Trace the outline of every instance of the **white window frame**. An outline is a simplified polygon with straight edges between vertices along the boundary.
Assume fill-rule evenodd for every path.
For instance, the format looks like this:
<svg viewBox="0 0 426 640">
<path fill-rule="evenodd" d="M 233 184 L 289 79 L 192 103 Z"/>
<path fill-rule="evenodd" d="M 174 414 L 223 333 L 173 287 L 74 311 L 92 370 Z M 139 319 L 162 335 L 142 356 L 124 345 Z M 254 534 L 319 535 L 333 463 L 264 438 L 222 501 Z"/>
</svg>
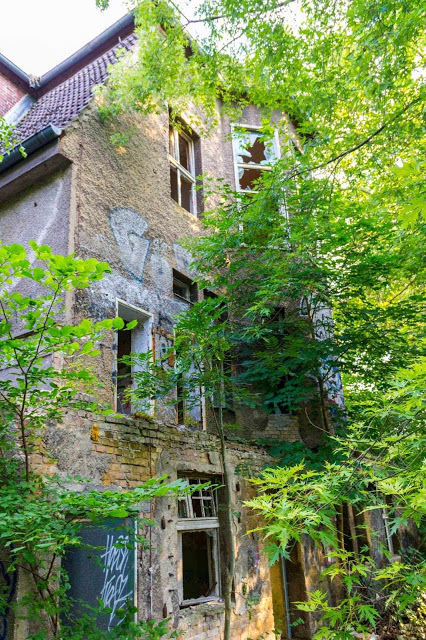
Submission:
<svg viewBox="0 0 426 640">
<path fill-rule="evenodd" d="M 196 182 L 195 164 L 194 141 L 185 133 L 170 124 L 169 134 L 171 129 L 173 133 L 173 144 L 175 152 L 175 156 L 171 155 L 169 150 L 168 156 L 170 164 L 176 169 L 177 176 L 178 204 L 192 215 L 197 216 Z M 181 174 L 192 183 L 191 192 L 191 198 L 193 211 L 188 211 L 182 206 L 181 189 Z M 181 165 L 179 159 L 179 134 L 188 142 L 189 148 L 189 157 L 190 171 Z"/>
<path fill-rule="evenodd" d="M 186 509 L 189 517 L 177 519 L 178 547 L 178 590 L 180 606 L 188 606 L 213 601 L 217 601 L 221 595 L 220 565 L 219 544 L 219 520 L 217 516 L 217 505 L 216 496 L 212 490 L 210 497 L 201 495 L 200 500 L 203 513 L 203 499 L 211 500 L 214 506 L 214 511 L 216 515 L 213 517 L 194 517 L 192 494 L 178 499 L 186 503 Z M 209 535 L 213 546 L 211 551 L 212 559 L 212 566 L 209 562 L 209 573 L 213 567 L 216 580 L 213 592 L 208 596 L 184 600 L 183 571 L 183 534 L 190 532 L 198 532 L 200 531 L 206 531 Z M 196 479 L 200 485 L 205 482 L 206 478 L 198 478 L 188 477 L 187 480 Z"/>
<path fill-rule="evenodd" d="M 236 130 L 245 130 L 262 134 L 262 128 L 258 126 L 250 125 L 242 123 L 231 123 L 231 131 L 233 152 L 234 172 L 236 191 L 249 194 L 258 193 L 258 190 L 253 190 L 241 189 L 240 186 L 238 171 L 240 168 L 245 169 L 255 169 L 263 171 L 272 171 L 272 166 L 252 163 L 250 164 L 238 162 L 238 150 Z M 274 129 L 274 134 L 272 138 L 276 157 L 276 161 L 281 158 L 278 130 Z"/>
<path fill-rule="evenodd" d="M 116 298 L 116 317 L 123 317 L 124 322 L 131 322 L 122 316 L 127 314 L 120 314 L 120 311 L 124 309 L 130 315 L 139 321 L 143 320 L 143 324 L 147 324 L 146 330 L 147 338 L 151 335 L 153 318 L 152 314 L 141 308 L 135 306 L 121 299 Z M 114 407 L 117 412 L 118 406 L 118 396 L 117 392 L 118 374 L 118 338 L 115 336 L 115 356 L 114 365 L 115 369 L 114 392 Z M 155 405 L 155 400 L 149 400 L 149 406 L 148 413 L 152 413 Z M 148 342 L 147 346 L 149 351 L 152 347 Z M 136 406 L 134 410 L 138 410 Z"/>
</svg>

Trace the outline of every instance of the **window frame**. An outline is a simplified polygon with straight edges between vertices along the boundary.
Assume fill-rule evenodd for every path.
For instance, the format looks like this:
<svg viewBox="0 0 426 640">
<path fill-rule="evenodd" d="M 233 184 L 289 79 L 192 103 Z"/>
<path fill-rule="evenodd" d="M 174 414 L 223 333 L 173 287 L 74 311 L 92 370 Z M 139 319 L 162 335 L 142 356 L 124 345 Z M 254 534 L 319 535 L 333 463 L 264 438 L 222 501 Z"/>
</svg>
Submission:
<svg viewBox="0 0 426 640">
<path fill-rule="evenodd" d="M 199 301 L 199 292 L 197 283 L 193 281 L 189 277 L 173 268 L 172 273 L 172 281 L 173 297 L 187 304 L 192 305 Z M 175 291 L 175 282 L 188 290 L 189 298 L 183 296 Z"/>
<path fill-rule="evenodd" d="M 152 331 L 153 315 L 144 309 L 135 306 L 120 298 L 116 298 L 116 312 L 115 317 L 122 317 L 126 324 L 132 320 L 125 319 L 126 314 L 138 320 L 138 325 L 134 329 L 130 330 L 131 340 L 131 352 L 133 348 L 133 339 L 135 329 L 142 329 L 141 320 L 146 324 L 145 332 L 148 339 Z M 113 404 L 114 408 L 118 413 L 118 330 L 114 336 L 114 362 L 113 379 L 114 385 Z M 149 404 L 148 412 L 152 413 L 155 405 L 155 401 L 150 399 Z M 130 414 L 119 414 L 122 415 L 131 415 L 132 411 Z M 131 374 L 133 376 L 133 366 Z M 134 383 L 132 379 L 132 387 Z M 149 347 L 149 342 L 147 346 Z"/>
<path fill-rule="evenodd" d="M 233 155 L 234 173 L 236 191 L 247 194 L 259 193 L 258 190 L 241 189 L 238 172 L 239 168 L 246 169 L 256 169 L 262 171 L 271 171 L 273 166 L 252 163 L 252 164 L 238 162 L 238 150 L 236 134 L 236 130 L 246 130 L 249 132 L 257 132 L 262 134 L 261 127 L 259 126 L 240 123 L 231 123 L 231 131 Z M 274 128 L 274 133 L 271 139 L 273 142 L 276 159 L 279 160 L 281 156 L 279 140 L 278 129 Z"/>
<path fill-rule="evenodd" d="M 178 536 L 178 547 L 177 568 L 178 584 L 179 606 L 184 607 L 219 600 L 221 595 L 220 553 L 219 552 L 219 527 L 220 529 L 218 514 L 217 495 L 210 488 L 211 496 L 206 496 L 200 495 L 200 502 L 202 503 L 204 499 L 212 500 L 214 507 L 215 516 L 209 517 L 204 516 L 194 517 L 194 512 L 192 504 L 193 495 L 191 494 L 178 499 L 185 502 L 187 511 L 192 517 L 178 518 L 176 527 Z M 193 532 L 199 532 L 204 530 L 211 538 L 212 550 L 211 548 L 212 564 L 209 563 L 209 573 L 212 568 L 217 581 L 210 596 L 202 596 L 198 598 L 184 599 L 183 560 L 183 534 Z M 202 477 L 185 476 L 186 481 L 196 480 L 198 484 L 205 483 L 207 479 Z"/>
<path fill-rule="evenodd" d="M 183 131 L 178 129 L 169 122 L 169 150 L 168 154 L 169 164 L 176 169 L 177 178 L 178 202 L 171 196 L 174 202 L 196 218 L 197 216 L 196 179 L 194 140 Z M 189 211 L 182 205 L 181 188 L 181 177 L 182 175 L 191 182 L 191 199 L 193 211 Z M 180 163 L 179 144 L 179 135 L 188 143 L 189 155 L 189 163 L 191 171 L 189 171 Z M 170 135 L 173 131 L 173 144 L 175 153 L 174 157 L 170 152 Z"/>
</svg>

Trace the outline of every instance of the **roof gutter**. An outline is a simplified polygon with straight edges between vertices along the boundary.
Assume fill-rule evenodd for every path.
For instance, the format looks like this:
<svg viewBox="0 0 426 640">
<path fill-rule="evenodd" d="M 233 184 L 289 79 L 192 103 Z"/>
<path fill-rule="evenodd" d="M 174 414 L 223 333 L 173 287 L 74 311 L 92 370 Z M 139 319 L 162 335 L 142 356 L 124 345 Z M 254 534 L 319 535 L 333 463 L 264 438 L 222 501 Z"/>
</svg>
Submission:
<svg viewBox="0 0 426 640">
<path fill-rule="evenodd" d="M 47 144 L 48 144 L 58 138 L 62 132 L 62 130 L 50 124 L 39 132 L 28 138 L 19 145 L 14 148 L 10 153 L 6 155 L 0 163 L 0 174 L 4 173 L 7 170 L 24 159 L 24 157 L 21 153 L 20 148 L 23 147 L 27 156 L 31 155 Z"/>
</svg>

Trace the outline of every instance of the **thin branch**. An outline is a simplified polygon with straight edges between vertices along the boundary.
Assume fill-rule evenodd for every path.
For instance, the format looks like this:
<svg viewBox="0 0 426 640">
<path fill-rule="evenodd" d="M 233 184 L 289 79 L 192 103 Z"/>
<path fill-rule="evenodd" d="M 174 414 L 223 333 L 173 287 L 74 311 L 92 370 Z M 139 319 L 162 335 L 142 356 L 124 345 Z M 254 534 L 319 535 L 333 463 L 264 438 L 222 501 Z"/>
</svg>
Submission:
<svg viewBox="0 0 426 640">
<path fill-rule="evenodd" d="M 289 174 L 288 179 L 323 168 L 334 162 L 339 161 L 348 155 L 358 150 L 369 143 L 374 137 L 378 136 L 381 132 L 413 106 L 421 101 L 421 97 L 419 97 L 409 103 L 402 109 L 396 113 L 393 117 L 383 124 L 362 141 L 356 145 L 348 149 L 324 162 L 312 167 L 295 172 Z"/>
</svg>

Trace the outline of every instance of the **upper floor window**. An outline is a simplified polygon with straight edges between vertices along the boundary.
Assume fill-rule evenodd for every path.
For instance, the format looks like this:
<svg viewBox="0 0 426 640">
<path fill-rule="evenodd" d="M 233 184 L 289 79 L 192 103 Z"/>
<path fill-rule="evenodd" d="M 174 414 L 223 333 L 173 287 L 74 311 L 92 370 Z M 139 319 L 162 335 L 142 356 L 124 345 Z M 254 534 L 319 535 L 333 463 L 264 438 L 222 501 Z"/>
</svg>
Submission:
<svg viewBox="0 0 426 640">
<path fill-rule="evenodd" d="M 169 151 L 170 171 L 171 193 L 172 198 L 181 206 L 193 215 L 197 215 L 196 178 L 194 141 L 190 136 L 181 130 L 170 125 L 169 130 Z"/>
<path fill-rule="evenodd" d="M 272 138 L 266 137 L 259 129 L 252 127 L 243 125 L 233 127 L 233 141 L 235 173 L 237 189 L 239 191 L 252 193 L 258 190 L 257 182 L 262 176 L 264 171 L 271 170 L 271 166 L 279 156 L 279 148 L 277 131 Z"/>
</svg>

